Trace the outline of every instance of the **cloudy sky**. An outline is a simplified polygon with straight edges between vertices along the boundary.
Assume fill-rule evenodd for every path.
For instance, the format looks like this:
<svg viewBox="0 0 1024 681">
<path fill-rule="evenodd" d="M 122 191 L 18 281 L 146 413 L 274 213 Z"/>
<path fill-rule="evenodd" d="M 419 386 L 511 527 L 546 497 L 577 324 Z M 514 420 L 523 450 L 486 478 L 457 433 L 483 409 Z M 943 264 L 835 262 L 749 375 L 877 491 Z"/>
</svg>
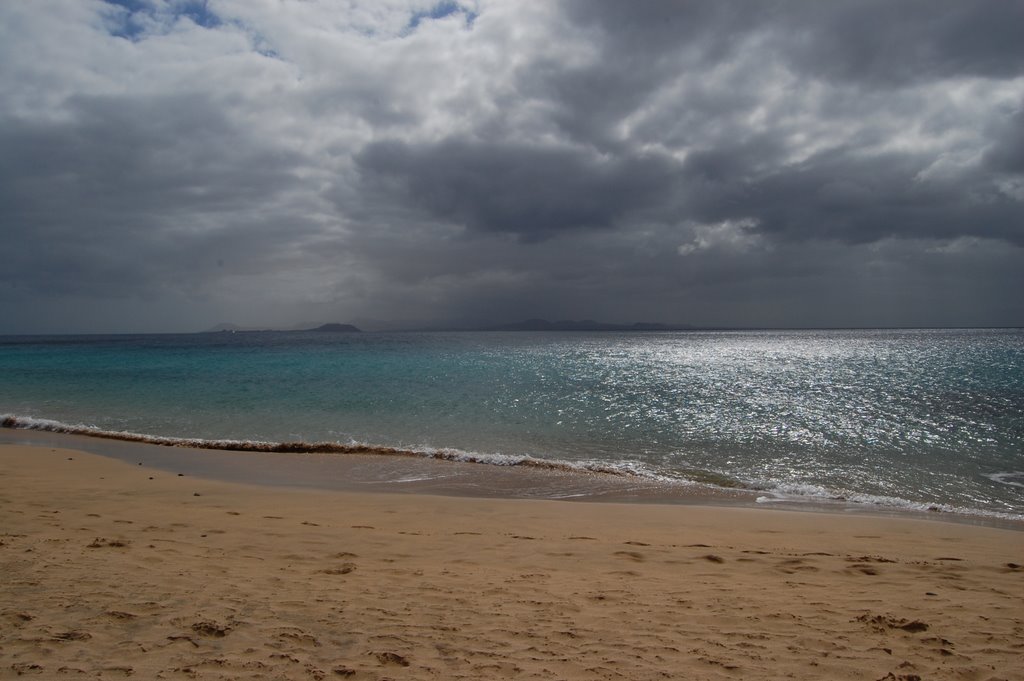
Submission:
<svg viewBox="0 0 1024 681">
<path fill-rule="evenodd" d="M 259 327 L 310 321 L 592 319 L 734 326 L 847 326 L 1024 325 L 1024 3 L 1019 0 L 807 2 L 690 1 L 654 2 L 239 0 L 2 0 L 0 21 L 0 333 L 200 330 L 224 321 Z"/>
</svg>

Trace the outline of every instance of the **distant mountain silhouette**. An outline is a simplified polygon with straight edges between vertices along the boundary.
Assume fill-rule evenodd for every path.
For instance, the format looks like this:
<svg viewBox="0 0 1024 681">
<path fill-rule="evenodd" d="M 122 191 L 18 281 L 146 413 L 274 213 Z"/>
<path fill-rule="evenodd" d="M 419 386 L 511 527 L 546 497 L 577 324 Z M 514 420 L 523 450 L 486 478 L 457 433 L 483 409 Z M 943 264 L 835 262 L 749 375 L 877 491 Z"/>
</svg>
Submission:
<svg viewBox="0 0 1024 681">
<path fill-rule="evenodd" d="M 602 322 L 589 319 L 551 321 L 539 318 L 533 318 L 522 321 L 502 324 L 495 324 L 483 321 L 439 322 L 433 324 L 419 323 L 376 322 L 371 331 L 570 331 L 683 331 L 692 330 L 697 327 L 686 325 L 640 322 L 626 324 Z M 286 332 L 361 333 L 362 329 L 352 324 L 336 323 L 326 323 L 316 327 L 303 325 L 282 329 L 250 327 L 244 327 L 231 323 L 222 323 L 203 332 L 205 333 L 233 333 L 277 331 Z"/>
<path fill-rule="evenodd" d="M 305 332 L 310 332 L 357 333 L 362 330 L 352 324 L 332 323 L 326 323 L 314 328 L 306 327 L 294 327 L 285 329 L 277 328 L 244 327 L 231 323 L 221 323 L 203 332 L 204 333 L 233 333 L 277 331 L 294 332 L 294 331 Z"/>
</svg>

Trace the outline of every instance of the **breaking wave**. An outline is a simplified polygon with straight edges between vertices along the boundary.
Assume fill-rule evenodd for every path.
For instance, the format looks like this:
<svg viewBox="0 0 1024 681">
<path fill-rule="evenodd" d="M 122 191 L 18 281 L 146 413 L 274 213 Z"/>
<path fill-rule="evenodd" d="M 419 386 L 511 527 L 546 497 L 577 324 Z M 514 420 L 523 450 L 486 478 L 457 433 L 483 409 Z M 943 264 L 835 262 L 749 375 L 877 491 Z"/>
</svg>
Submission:
<svg viewBox="0 0 1024 681">
<path fill-rule="evenodd" d="M 676 471 L 670 474 L 654 470 L 638 462 L 563 461 L 538 458 L 527 455 L 470 452 L 451 448 L 417 447 L 404 448 L 353 442 L 309 442 L 301 441 L 279 442 L 253 440 L 186 438 L 107 430 L 84 424 L 69 424 L 49 419 L 5 414 L 0 416 L 0 428 L 41 431 L 163 446 L 240 452 L 372 455 L 428 458 L 433 460 L 503 466 L 518 466 L 564 473 L 605 475 L 645 480 L 678 486 L 684 485 L 748 491 L 762 494 L 755 499 L 760 504 L 834 503 L 863 508 L 871 507 L 884 510 L 938 513 L 1024 522 L 1024 514 L 970 508 L 946 504 L 914 501 L 898 497 L 842 492 L 818 485 L 803 483 L 781 483 L 771 484 L 742 481 L 716 472 L 699 470 Z M 1018 472 L 990 474 L 992 481 L 1017 487 L 1024 487 L 1024 473 Z"/>
<path fill-rule="evenodd" d="M 950 504 L 914 501 L 894 496 L 857 493 L 843 493 L 818 485 L 802 483 L 778 484 L 765 490 L 772 496 L 761 496 L 756 499 L 759 504 L 782 503 L 818 503 L 822 501 L 835 502 L 862 507 L 869 507 L 921 513 L 940 513 L 1015 521 L 1024 521 L 1024 515 L 1014 513 L 968 508 Z"/>
<path fill-rule="evenodd" d="M 617 465 L 601 462 L 575 462 L 541 459 L 529 456 L 470 452 L 449 448 L 417 447 L 404 448 L 353 442 L 349 443 L 292 441 L 282 442 L 251 440 L 186 438 L 107 430 L 83 424 L 69 424 L 54 420 L 6 414 L 0 416 L 0 427 L 15 429 L 41 431 L 163 446 L 244 452 L 337 454 L 421 457 L 445 461 L 506 466 L 518 466 L 573 473 L 589 473 L 628 477 L 658 477 L 643 471 L 641 467 L 627 464 Z"/>
<path fill-rule="evenodd" d="M 1001 472 L 988 474 L 986 477 L 997 483 L 1020 488 L 1024 488 L 1024 471 L 1014 471 L 1010 472 Z"/>
</svg>

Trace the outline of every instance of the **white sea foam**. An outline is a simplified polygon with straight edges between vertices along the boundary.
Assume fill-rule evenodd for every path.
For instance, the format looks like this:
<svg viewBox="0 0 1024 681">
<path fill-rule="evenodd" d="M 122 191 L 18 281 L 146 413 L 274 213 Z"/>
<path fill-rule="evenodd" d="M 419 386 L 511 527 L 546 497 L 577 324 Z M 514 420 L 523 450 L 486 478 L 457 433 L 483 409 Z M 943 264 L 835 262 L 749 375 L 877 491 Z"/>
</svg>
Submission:
<svg viewBox="0 0 1024 681">
<path fill-rule="evenodd" d="M 642 473 L 640 464 L 614 464 L 592 461 L 578 462 L 499 453 L 485 453 L 448 448 L 438 448 L 427 446 L 397 447 L 369 444 L 352 440 L 347 443 L 329 442 L 278 442 L 254 440 L 186 438 L 107 430 L 89 424 L 69 424 L 54 420 L 3 413 L 0 417 L 0 426 L 15 429 L 33 430 L 143 443 L 165 446 L 238 451 L 396 455 L 401 456 L 418 456 L 445 461 L 503 466 L 519 466 L 568 472 L 641 477 L 655 477 Z"/>
<path fill-rule="evenodd" d="M 1011 472 L 1000 472 L 988 474 L 985 476 L 991 480 L 998 483 L 1015 487 L 1024 488 L 1024 471 L 1013 471 Z"/>
<path fill-rule="evenodd" d="M 1024 520 L 1024 515 L 1013 513 L 971 508 L 951 504 L 913 501 L 899 497 L 837 491 L 818 485 L 803 483 L 783 483 L 770 488 L 767 495 L 759 496 L 755 501 L 762 504 L 779 503 L 813 503 L 830 502 L 905 511 L 954 514 L 1017 521 Z"/>
<path fill-rule="evenodd" d="M 278 443 L 253 440 L 215 439 L 189 438 L 162 436 L 123 431 L 106 430 L 93 425 L 83 424 L 69 424 L 54 420 L 9 414 L 2 414 L 0 418 L 0 426 L 17 429 L 44 431 L 57 433 L 82 435 L 103 438 L 146 443 L 167 446 L 175 446 L 197 448 L 228 449 L 253 449 L 272 446 Z"/>
<path fill-rule="evenodd" d="M 329 442 L 277 442 L 254 440 L 187 438 L 152 435 L 123 431 L 105 430 L 93 425 L 64 423 L 56 420 L 0 413 L 0 427 L 80 435 L 166 446 L 237 451 L 360 454 L 403 456 L 418 456 L 444 461 L 503 466 L 521 466 L 569 473 L 609 475 L 640 478 L 678 486 L 701 486 L 726 489 L 731 487 L 765 492 L 755 500 L 760 504 L 805 502 L 809 503 L 832 502 L 908 511 L 948 513 L 1016 521 L 1024 520 L 1024 515 L 1020 514 L 963 507 L 949 504 L 911 501 L 899 497 L 846 492 L 808 483 L 745 484 L 719 474 L 692 472 L 697 479 L 690 479 L 657 471 L 640 462 L 574 461 L 538 458 L 520 454 L 486 453 L 428 446 L 402 447 L 382 446 L 353 441 L 347 443 Z M 998 483 L 1024 488 L 1024 471 L 992 473 L 988 477 Z M 727 484 L 715 484 L 717 479 Z"/>
</svg>

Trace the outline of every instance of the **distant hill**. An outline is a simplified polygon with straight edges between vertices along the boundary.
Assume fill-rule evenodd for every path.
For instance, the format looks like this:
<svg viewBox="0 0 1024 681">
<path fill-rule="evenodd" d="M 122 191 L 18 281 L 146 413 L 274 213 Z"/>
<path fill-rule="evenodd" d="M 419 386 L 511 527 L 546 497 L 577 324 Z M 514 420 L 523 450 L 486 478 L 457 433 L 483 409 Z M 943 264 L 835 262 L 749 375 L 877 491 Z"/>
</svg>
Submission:
<svg viewBox="0 0 1024 681">
<path fill-rule="evenodd" d="M 439 322 L 432 324 L 377 322 L 370 331 L 572 331 L 682 331 L 693 330 L 697 327 L 686 325 L 677 325 L 649 322 L 638 322 L 627 324 L 602 322 L 589 319 L 551 321 L 539 318 L 533 318 L 522 321 L 502 324 L 496 324 L 485 322 Z M 322 333 L 361 333 L 362 329 L 356 325 L 341 323 L 326 323 L 318 326 L 304 325 L 284 329 L 244 327 L 231 323 L 222 323 L 205 331 L 204 333 L 275 331 Z"/>
<path fill-rule="evenodd" d="M 231 323 L 222 323 L 204 331 L 203 333 L 220 333 L 282 331 L 316 332 L 347 333 L 357 333 L 362 330 L 352 324 L 332 323 L 328 323 L 312 328 L 308 326 L 304 326 L 282 329 L 251 327 L 244 327 Z"/>
</svg>

